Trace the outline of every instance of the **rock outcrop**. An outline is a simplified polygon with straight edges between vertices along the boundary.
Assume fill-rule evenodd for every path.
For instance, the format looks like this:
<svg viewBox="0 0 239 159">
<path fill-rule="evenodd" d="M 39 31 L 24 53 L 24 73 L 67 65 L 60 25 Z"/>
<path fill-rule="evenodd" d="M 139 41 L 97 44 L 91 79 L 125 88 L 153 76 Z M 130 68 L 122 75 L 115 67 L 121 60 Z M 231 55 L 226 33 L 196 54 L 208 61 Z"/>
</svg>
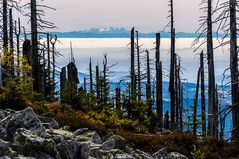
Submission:
<svg viewBox="0 0 239 159">
<path fill-rule="evenodd" d="M 59 128 L 59 124 L 52 118 L 39 116 L 35 114 L 31 108 L 27 108 L 21 111 L 5 110 L 0 110 L 0 159 L 23 159 L 27 158 L 32 159 L 186 159 L 188 158 L 176 152 L 168 153 L 166 149 L 159 150 L 159 151 L 152 155 L 146 153 L 139 150 L 135 150 L 127 146 L 126 141 L 121 136 L 110 133 L 102 139 L 95 131 L 91 131 L 86 128 L 79 129 L 71 133 L 67 127 Z"/>
</svg>

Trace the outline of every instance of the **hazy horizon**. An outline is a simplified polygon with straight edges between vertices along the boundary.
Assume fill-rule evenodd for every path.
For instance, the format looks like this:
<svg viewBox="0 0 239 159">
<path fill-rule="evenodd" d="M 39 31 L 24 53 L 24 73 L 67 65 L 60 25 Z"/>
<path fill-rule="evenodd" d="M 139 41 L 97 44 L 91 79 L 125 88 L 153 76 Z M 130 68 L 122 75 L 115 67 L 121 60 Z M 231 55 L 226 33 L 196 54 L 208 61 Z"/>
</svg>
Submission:
<svg viewBox="0 0 239 159">
<path fill-rule="evenodd" d="M 67 2 L 62 0 L 46 0 L 39 3 L 54 7 L 57 11 L 50 10 L 46 10 L 46 14 L 47 20 L 55 23 L 58 28 L 50 31 L 56 31 L 65 32 L 83 30 L 93 28 L 123 27 L 129 30 L 134 26 L 138 30 L 142 32 L 157 32 L 163 30 L 170 20 L 168 18 L 169 12 L 168 0 L 150 0 L 146 1 L 138 0 L 103 0 L 99 1 L 95 0 L 68 0 Z M 199 6 L 201 0 L 182 0 L 178 1 L 174 1 L 174 6 L 175 24 L 176 32 L 195 32 L 199 26 L 199 17 L 203 15 L 203 12 L 199 10 L 202 6 Z M 21 3 L 25 3 L 28 1 L 24 0 Z"/>
</svg>

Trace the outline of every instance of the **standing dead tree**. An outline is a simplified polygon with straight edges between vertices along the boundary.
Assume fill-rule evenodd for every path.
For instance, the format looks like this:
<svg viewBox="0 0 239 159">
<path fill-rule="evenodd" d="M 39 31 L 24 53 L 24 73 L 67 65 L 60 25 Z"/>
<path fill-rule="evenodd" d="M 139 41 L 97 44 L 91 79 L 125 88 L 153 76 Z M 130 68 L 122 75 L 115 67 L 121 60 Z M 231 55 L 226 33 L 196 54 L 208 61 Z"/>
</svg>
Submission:
<svg viewBox="0 0 239 159">
<path fill-rule="evenodd" d="M 9 72 L 10 70 L 10 77 L 12 77 L 12 79 L 15 75 L 14 62 L 14 35 L 13 30 L 14 32 L 13 26 L 14 28 L 13 23 L 13 17 L 12 8 L 10 8 L 9 11 L 9 45 L 10 43 L 9 52 L 9 59 L 10 67 L 11 65 Z"/>
<path fill-rule="evenodd" d="M 56 62 L 55 57 L 56 59 L 55 45 L 57 41 L 57 36 L 55 35 L 54 37 L 50 37 L 50 42 L 52 46 L 52 69 L 53 67 L 52 72 L 52 87 L 51 92 L 52 90 L 51 94 L 53 100 L 55 97 L 55 88 L 56 84 L 55 80 L 56 70 Z M 74 60 L 71 61 L 74 62 Z M 73 59 L 73 54 L 72 57 Z"/>
<path fill-rule="evenodd" d="M 239 7 L 236 5 L 238 5 L 236 0 L 230 0 L 229 6 L 230 6 L 230 50 L 230 61 L 231 81 L 231 85 L 232 105 L 232 114 L 233 122 L 232 120 L 233 126 L 233 133 L 232 131 L 233 140 L 239 142 L 239 94 L 238 81 L 239 83 L 238 77 L 239 73 L 238 68 L 238 55 L 237 36 L 237 19 L 236 14 L 237 12 L 236 7 Z"/>
<path fill-rule="evenodd" d="M 156 33 L 156 51 L 155 55 L 156 61 L 156 93 L 156 108 L 158 123 L 159 128 L 163 128 L 163 88 L 162 81 L 163 83 L 162 72 L 162 63 L 160 59 L 160 33 Z"/>
<path fill-rule="evenodd" d="M 90 81 L 90 92 L 92 96 L 93 94 L 93 81 L 92 68 L 92 61 L 90 57 L 89 69 Z"/>
<path fill-rule="evenodd" d="M 134 34 L 135 34 L 134 28 L 132 28 L 131 33 L 131 69 L 130 73 L 131 81 L 131 99 L 134 100 L 135 100 L 136 91 L 135 90 L 136 86 L 135 71 L 135 38 Z"/>
<path fill-rule="evenodd" d="M 15 23 L 15 33 L 16 39 L 17 45 L 16 43 L 17 47 L 17 75 L 19 78 L 21 70 L 20 67 L 20 42 L 21 28 L 21 22 L 19 17 L 17 22 L 16 20 Z"/>
<path fill-rule="evenodd" d="M 146 50 L 146 54 L 147 60 L 146 58 L 147 62 L 147 77 L 146 92 L 146 100 L 148 107 L 148 117 L 152 117 L 152 112 L 153 114 L 152 109 L 152 101 L 151 97 L 152 99 L 151 94 L 151 76 L 150 71 L 151 73 L 150 69 L 150 65 L 149 52 L 150 51 Z"/>
<path fill-rule="evenodd" d="M 230 44 L 230 64 L 231 84 L 231 100 L 232 120 L 232 124 L 233 128 L 232 133 L 232 140 L 238 143 L 239 143 L 239 86 L 238 81 L 239 83 L 238 77 L 239 73 L 238 66 L 238 51 L 237 40 L 238 24 L 237 19 L 238 21 L 237 15 L 239 4 L 238 6 L 238 1 L 234 0 L 229 0 L 225 2 L 221 2 L 217 10 L 220 13 L 216 19 L 216 23 L 217 21 L 219 23 L 218 30 L 222 30 L 224 32 L 224 36 L 222 41 L 220 45 L 223 46 Z M 227 37 L 231 37 L 229 41 L 226 40 Z"/>
<path fill-rule="evenodd" d="M 140 32 L 136 31 L 136 42 L 137 56 L 137 80 L 138 78 L 137 82 L 138 90 L 137 89 L 138 93 L 137 91 L 138 97 L 139 102 L 141 99 L 141 74 L 140 59 L 140 52 L 139 37 L 139 33 Z"/>
<path fill-rule="evenodd" d="M 205 88 L 204 73 L 204 57 L 203 50 L 200 55 L 200 62 L 201 74 L 200 78 L 201 77 L 201 103 L 202 119 L 202 135 L 205 140 L 206 136 L 206 107 L 205 92 Z"/>
<path fill-rule="evenodd" d="M 8 54 L 8 2 L 7 0 L 3 0 L 3 13 L 2 11 L 3 17 L 3 44 L 4 56 L 7 56 Z M 3 61 L 2 64 L 2 81 L 4 86 L 5 84 L 5 79 L 8 78 L 9 75 L 7 69 L 8 71 L 8 61 Z"/>
<path fill-rule="evenodd" d="M 201 68 L 199 68 L 197 76 L 197 82 L 195 95 L 194 102 L 193 117 L 193 134 L 196 139 L 197 135 L 197 129 L 198 123 L 197 118 L 198 114 L 197 113 L 198 106 L 198 102 L 199 86 L 200 82 Z"/>
<path fill-rule="evenodd" d="M 214 21 L 212 19 L 212 15 L 214 12 L 212 9 L 212 0 L 203 0 L 200 5 L 206 5 L 201 8 L 201 10 L 202 10 L 208 14 L 205 16 L 200 17 L 200 26 L 196 33 L 200 33 L 193 43 L 193 45 L 197 45 L 198 43 L 200 44 L 196 47 L 195 51 L 199 49 L 200 47 L 206 43 L 207 47 L 207 51 L 208 71 L 208 135 L 211 136 L 218 137 L 218 120 L 217 116 L 218 112 L 218 107 L 216 103 L 215 88 L 215 70 L 214 65 L 213 36 L 212 26 Z M 201 41 L 202 37 L 205 40 Z"/>
<path fill-rule="evenodd" d="M 175 36 L 174 19 L 174 15 L 173 0 L 168 1 L 170 2 L 169 7 L 170 5 L 170 23 L 171 39 L 170 59 L 170 74 L 169 85 L 170 101 L 171 125 L 171 130 L 175 129 L 175 55 L 176 57 L 175 50 Z"/>
</svg>

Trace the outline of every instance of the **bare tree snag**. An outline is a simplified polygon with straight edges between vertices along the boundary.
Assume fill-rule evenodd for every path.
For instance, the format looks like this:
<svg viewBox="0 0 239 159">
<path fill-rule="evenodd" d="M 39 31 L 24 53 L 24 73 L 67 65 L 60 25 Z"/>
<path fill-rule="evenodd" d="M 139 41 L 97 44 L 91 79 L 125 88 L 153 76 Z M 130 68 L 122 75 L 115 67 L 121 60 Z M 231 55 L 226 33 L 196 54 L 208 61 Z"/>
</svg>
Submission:
<svg viewBox="0 0 239 159">
<path fill-rule="evenodd" d="M 217 129 L 218 119 L 215 118 L 217 113 L 218 113 L 218 109 L 216 104 L 215 95 L 215 78 L 214 59 L 213 46 L 212 27 L 212 1 L 210 0 L 208 0 L 208 6 L 207 25 L 207 45 L 208 71 L 208 101 L 208 114 L 209 112 L 208 119 L 208 134 L 209 136 L 213 136 L 217 138 L 218 132 L 217 134 Z"/>
<path fill-rule="evenodd" d="M 206 107 L 205 92 L 205 87 L 204 72 L 204 57 L 203 50 L 200 55 L 200 60 L 201 76 L 201 103 L 202 119 L 202 133 L 204 140 L 206 137 Z"/>
<path fill-rule="evenodd" d="M 162 62 L 160 60 L 160 33 L 156 33 L 156 56 L 155 54 L 156 62 L 156 113 L 157 111 L 158 124 L 159 128 L 162 128 L 163 126 L 163 95 L 162 74 Z"/>
<path fill-rule="evenodd" d="M 147 77 L 146 92 L 146 97 L 148 108 L 148 117 L 152 117 L 152 106 L 151 91 L 151 81 L 150 68 L 149 53 L 148 49 L 147 51 L 146 49 L 147 63 Z"/>
<path fill-rule="evenodd" d="M 137 70 L 138 68 L 137 73 L 138 79 L 137 77 L 138 81 L 137 79 L 138 89 L 138 93 L 137 91 L 138 95 L 138 99 L 140 102 L 141 98 L 141 93 L 142 95 L 141 90 L 141 74 L 140 59 L 140 53 L 139 38 L 139 34 L 137 30 L 136 33 L 136 41 L 137 55 Z"/>
<path fill-rule="evenodd" d="M 10 69 L 9 67 L 10 71 L 9 69 L 10 73 L 10 76 L 13 77 L 15 76 L 14 61 L 14 46 L 13 27 L 14 27 L 13 24 L 12 10 L 10 7 L 9 12 L 9 40 L 10 44 L 9 51 L 9 57 Z"/>
<path fill-rule="evenodd" d="M 236 11 L 237 3 L 239 3 L 235 0 L 230 0 L 230 44 L 230 63 L 231 79 L 231 83 L 232 111 L 232 123 L 233 127 L 232 136 L 232 140 L 237 142 L 238 144 L 239 142 L 239 100 L 238 75 L 239 75 L 238 68 L 238 55 L 237 36 L 237 18 L 236 14 L 237 10 Z"/>
<path fill-rule="evenodd" d="M 197 117 L 198 101 L 199 88 L 200 78 L 201 72 L 201 68 L 199 68 L 197 78 L 197 82 L 195 96 L 194 103 L 193 118 L 193 134 L 196 139 L 197 136 L 197 124 L 198 126 Z"/>
<path fill-rule="evenodd" d="M 93 81 L 92 68 L 92 62 L 90 57 L 89 69 L 90 81 L 90 92 L 92 96 L 93 94 Z"/>
<path fill-rule="evenodd" d="M 134 68 L 135 60 L 135 54 L 134 56 L 135 50 L 135 42 L 134 35 L 135 31 L 134 33 L 134 28 L 132 28 L 131 33 L 131 70 L 130 75 L 131 73 L 130 77 L 131 75 L 131 99 L 134 100 L 135 100 L 135 94 L 136 96 L 135 91 L 136 86 L 135 73 L 135 66 Z"/>
</svg>

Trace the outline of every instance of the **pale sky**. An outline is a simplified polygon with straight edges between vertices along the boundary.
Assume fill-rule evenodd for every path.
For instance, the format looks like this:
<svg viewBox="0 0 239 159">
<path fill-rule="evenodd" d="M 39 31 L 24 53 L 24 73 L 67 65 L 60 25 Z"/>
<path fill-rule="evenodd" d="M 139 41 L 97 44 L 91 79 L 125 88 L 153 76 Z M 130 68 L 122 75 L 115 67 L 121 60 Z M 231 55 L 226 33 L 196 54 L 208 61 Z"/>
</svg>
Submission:
<svg viewBox="0 0 239 159">
<path fill-rule="evenodd" d="M 47 19 L 55 23 L 58 28 L 58 31 L 74 31 L 93 28 L 122 27 L 129 29 L 134 26 L 140 31 L 145 32 L 156 32 L 161 30 L 165 27 L 169 20 L 167 19 L 169 7 L 168 6 L 168 0 L 44 0 L 44 3 L 52 7 L 56 8 L 56 11 L 47 12 Z M 175 27 L 177 32 L 183 31 L 184 32 L 195 32 L 199 25 L 198 22 L 200 14 L 202 14 L 202 11 L 199 11 L 200 6 L 199 5 L 201 0 L 174 0 L 175 16 Z"/>
</svg>

